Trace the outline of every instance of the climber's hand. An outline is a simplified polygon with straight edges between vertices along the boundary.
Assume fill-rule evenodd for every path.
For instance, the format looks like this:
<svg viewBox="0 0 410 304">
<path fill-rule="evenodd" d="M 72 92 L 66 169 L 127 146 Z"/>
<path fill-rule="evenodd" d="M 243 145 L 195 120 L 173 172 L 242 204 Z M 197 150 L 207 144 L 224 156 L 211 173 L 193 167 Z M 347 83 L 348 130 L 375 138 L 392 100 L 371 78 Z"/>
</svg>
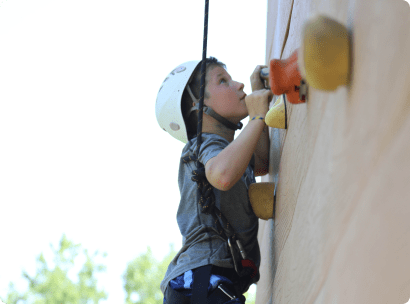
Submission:
<svg viewBox="0 0 410 304">
<path fill-rule="evenodd" d="M 256 91 L 245 97 L 245 101 L 248 111 L 249 117 L 252 118 L 256 116 L 261 116 L 265 118 L 267 112 L 268 112 L 269 108 L 269 104 L 272 99 L 273 95 L 272 91 L 267 89 L 262 89 Z"/>
<path fill-rule="evenodd" d="M 260 73 L 263 68 L 267 68 L 267 66 L 265 65 L 258 65 L 255 69 L 250 78 L 251 85 L 252 91 L 253 92 L 258 90 L 265 89 L 265 83 L 263 79 L 261 78 Z"/>
</svg>

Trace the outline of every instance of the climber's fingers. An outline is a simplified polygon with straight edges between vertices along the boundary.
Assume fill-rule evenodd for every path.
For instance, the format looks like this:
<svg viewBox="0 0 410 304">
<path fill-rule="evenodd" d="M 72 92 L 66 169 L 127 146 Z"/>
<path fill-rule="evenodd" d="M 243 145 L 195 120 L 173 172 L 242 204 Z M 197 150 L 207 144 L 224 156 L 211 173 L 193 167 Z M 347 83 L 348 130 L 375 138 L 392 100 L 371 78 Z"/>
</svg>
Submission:
<svg viewBox="0 0 410 304">
<path fill-rule="evenodd" d="M 258 90 L 265 89 L 265 87 L 264 80 L 260 78 L 260 73 L 262 69 L 268 67 L 265 65 L 257 65 L 255 69 L 250 78 L 251 85 L 252 91 L 253 92 Z"/>
</svg>

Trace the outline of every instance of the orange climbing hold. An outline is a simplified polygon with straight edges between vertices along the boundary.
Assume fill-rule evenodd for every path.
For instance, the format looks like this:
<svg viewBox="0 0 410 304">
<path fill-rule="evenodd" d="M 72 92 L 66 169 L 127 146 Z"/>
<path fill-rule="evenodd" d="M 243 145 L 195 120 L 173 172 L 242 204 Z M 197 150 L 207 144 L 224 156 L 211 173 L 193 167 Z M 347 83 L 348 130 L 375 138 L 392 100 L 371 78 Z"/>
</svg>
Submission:
<svg viewBox="0 0 410 304">
<path fill-rule="evenodd" d="M 296 49 L 291 55 L 288 59 L 281 60 L 277 59 L 272 59 L 270 62 L 269 80 L 269 84 L 273 94 L 278 95 L 286 94 L 287 100 L 293 104 L 297 104 L 306 102 L 306 96 L 302 95 L 301 98 L 299 90 L 300 90 L 302 77 L 299 70 L 298 65 L 298 49 Z"/>
</svg>

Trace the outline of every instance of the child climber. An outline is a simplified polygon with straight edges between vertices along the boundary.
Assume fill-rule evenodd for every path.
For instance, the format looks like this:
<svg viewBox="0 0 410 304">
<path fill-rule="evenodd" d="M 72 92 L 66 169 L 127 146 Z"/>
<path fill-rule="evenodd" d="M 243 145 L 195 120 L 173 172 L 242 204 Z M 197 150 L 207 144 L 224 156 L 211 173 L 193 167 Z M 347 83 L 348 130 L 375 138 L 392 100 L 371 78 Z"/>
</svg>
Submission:
<svg viewBox="0 0 410 304">
<path fill-rule="evenodd" d="M 226 66 L 215 58 L 211 57 L 206 59 L 206 71 L 202 133 L 202 141 L 197 159 L 204 165 L 206 178 L 213 188 L 216 206 L 228 221 L 242 245 L 248 259 L 252 261 L 258 270 L 256 276 L 238 276 L 235 259 L 230 250 L 231 244 L 219 233 L 217 221 L 209 214 L 202 213 L 197 194 L 197 183 L 191 179 L 193 171 L 197 169 L 194 161 L 185 161 L 195 157 L 197 145 L 198 101 L 200 93 L 200 61 L 192 61 L 184 63 L 172 71 L 164 81 L 157 96 L 156 107 L 156 115 L 159 125 L 174 137 L 186 144 L 182 152 L 178 180 L 181 198 L 177 214 L 177 222 L 183 238 L 183 245 L 169 265 L 160 287 L 164 295 L 163 304 L 186 303 L 245 303 L 244 293 L 248 290 L 249 286 L 259 280 L 260 252 L 257 236 L 258 230 L 258 219 L 252 209 L 248 196 L 249 185 L 256 182 L 254 177 L 268 174 L 269 139 L 268 129 L 263 120 L 269 108 L 269 103 L 273 95 L 271 91 L 266 89 L 259 75 L 263 66 L 257 66 L 251 77 L 252 94 L 247 96 L 243 90 L 244 84 L 234 81 L 226 70 Z M 235 130 L 242 128 L 241 120 L 249 116 L 249 122 L 236 139 L 234 139 Z"/>
</svg>

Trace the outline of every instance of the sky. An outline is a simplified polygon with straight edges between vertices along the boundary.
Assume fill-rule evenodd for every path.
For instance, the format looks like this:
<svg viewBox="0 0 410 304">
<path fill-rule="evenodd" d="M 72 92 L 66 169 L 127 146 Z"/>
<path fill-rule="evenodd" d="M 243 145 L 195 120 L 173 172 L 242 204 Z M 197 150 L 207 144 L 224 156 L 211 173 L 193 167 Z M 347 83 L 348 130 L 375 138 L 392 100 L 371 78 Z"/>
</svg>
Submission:
<svg viewBox="0 0 410 304">
<path fill-rule="evenodd" d="M 15 282 L 17 290 L 24 290 L 27 284 L 21 275 L 23 269 L 33 276 L 36 272 L 36 257 L 43 252 L 47 261 L 52 259 L 50 244 L 56 249 L 63 234 L 70 240 L 93 252 L 106 252 L 108 257 L 96 259 L 107 266 L 107 271 L 98 275 L 98 285 L 109 293 L 108 300 L 99 303 L 123 303 L 124 296 L 122 276 L 128 263 L 150 246 L 156 259 L 161 259 L 168 253 L 170 243 L 177 252 L 183 243 L 176 221 L 176 214 L 180 198 L 177 180 L 179 160 L 184 144 L 160 129 L 155 116 L 156 95 L 163 81 L 172 70 L 184 62 L 202 59 L 204 1 L 180 0 L 169 1 L 91 0 L 52 1 L 0 0 L 0 249 L 0 296 L 5 297 L 9 281 Z M 213 56 L 225 63 L 232 78 L 245 84 L 244 92 L 251 93 L 249 78 L 256 66 L 265 63 L 267 0 L 219 0 L 209 2 L 208 57 Z M 84 261 L 77 260 L 78 271 Z"/>
</svg>

